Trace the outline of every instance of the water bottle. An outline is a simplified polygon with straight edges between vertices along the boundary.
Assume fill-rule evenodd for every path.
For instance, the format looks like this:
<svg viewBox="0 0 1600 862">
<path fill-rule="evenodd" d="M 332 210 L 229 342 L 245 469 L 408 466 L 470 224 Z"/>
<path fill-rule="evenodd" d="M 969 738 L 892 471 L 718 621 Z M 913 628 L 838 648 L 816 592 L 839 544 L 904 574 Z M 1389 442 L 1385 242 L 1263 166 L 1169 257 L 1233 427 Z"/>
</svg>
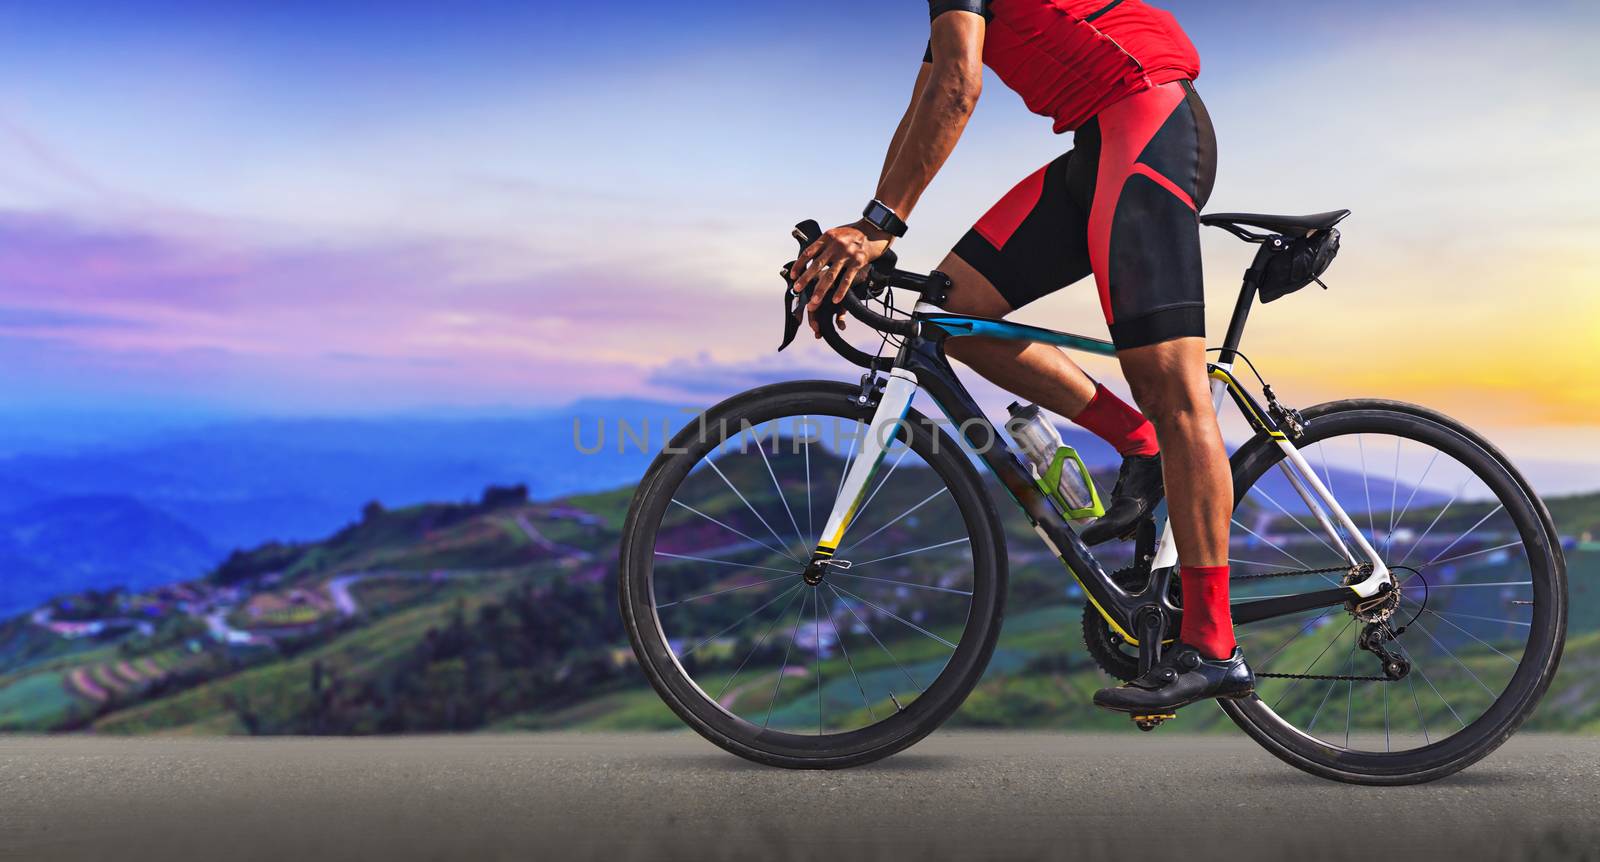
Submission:
<svg viewBox="0 0 1600 862">
<path fill-rule="evenodd" d="M 1065 444 L 1056 428 L 1047 420 L 1037 405 L 1014 402 L 1007 408 L 1010 416 L 1006 428 L 1020 449 L 1037 485 L 1054 502 L 1065 517 L 1075 520 L 1095 518 L 1104 514 L 1104 508 L 1095 488 L 1088 469 L 1075 449 Z"/>
</svg>

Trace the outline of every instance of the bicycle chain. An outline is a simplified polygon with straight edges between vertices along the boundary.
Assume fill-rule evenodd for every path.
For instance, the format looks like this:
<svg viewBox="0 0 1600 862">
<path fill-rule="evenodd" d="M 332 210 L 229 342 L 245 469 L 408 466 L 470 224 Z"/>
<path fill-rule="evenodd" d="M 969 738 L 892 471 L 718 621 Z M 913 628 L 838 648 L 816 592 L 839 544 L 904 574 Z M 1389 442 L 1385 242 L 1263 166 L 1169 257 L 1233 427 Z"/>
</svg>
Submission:
<svg viewBox="0 0 1600 862">
<path fill-rule="evenodd" d="M 1290 577 L 1302 577 L 1312 575 L 1335 574 L 1350 574 L 1353 568 L 1364 568 L 1370 572 L 1371 563 L 1364 563 L 1357 567 L 1330 567 L 1317 569 L 1297 570 L 1249 575 L 1239 575 L 1232 578 L 1233 581 L 1238 581 Z"/>
<path fill-rule="evenodd" d="M 1255 678 L 1272 678 L 1338 681 L 1359 681 L 1392 682 L 1398 681 L 1385 676 L 1322 675 L 1310 674 L 1254 673 Z"/>
<path fill-rule="evenodd" d="M 1385 676 L 1366 676 L 1344 675 L 1262 673 L 1254 673 L 1255 678 L 1301 679 L 1324 681 L 1358 681 L 1391 682 L 1397 681 Z M 1236 576 L 1233 580 L 1238 581 L 1329 574 L 1350 574 L 1352 569 L 1365 567 L 1370 570 L 1370 564 L 1363 564 L 1358 567 L 1331 567 L 1319 569 L 1299 570 L 1261 574 Z"/>
</svg>

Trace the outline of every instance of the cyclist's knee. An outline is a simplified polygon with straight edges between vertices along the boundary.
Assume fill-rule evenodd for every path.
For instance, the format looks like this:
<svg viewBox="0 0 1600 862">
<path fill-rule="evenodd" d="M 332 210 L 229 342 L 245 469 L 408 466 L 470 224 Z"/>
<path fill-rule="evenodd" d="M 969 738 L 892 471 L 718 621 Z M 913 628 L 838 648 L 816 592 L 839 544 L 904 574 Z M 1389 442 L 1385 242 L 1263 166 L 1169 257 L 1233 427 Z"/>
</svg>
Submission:
<svg viewBox="0 0 1600 862">
<path fill-rule="evenodd" d="M 955 313 L 997 318 L 1003 317 L 1013 309 L 989 280 L 952 251 L 939 265 L 938 270 L 951 278 L 952 288 L 943 308 Z M 971 359 L 974 352 L 997 342 L 984 338 L 967 337 L 949 340 L 946 345 L 946 351 L 950 356 L 963 361 Z"/>
<path fill-rule="evenodd" d="M 990 281 L 955 253 L 951 251 L 940 264 L 938 270 L 951 278 L 952 286 L 948 299 L 944 304 L 946 310 L 956 313 L 998 318 L 1007 315 L 1013 310 L 1010 304 Z"/>
<path fill-rule="evenodd" d="M 1135 400 L 1142 411 L 1158 424 L 1209 418 L 1213 411 L 1205 367 L 1203 340 L 1196 338 L 1175 340 L 1119 352 L 1119 359 Z"/>
</svg>

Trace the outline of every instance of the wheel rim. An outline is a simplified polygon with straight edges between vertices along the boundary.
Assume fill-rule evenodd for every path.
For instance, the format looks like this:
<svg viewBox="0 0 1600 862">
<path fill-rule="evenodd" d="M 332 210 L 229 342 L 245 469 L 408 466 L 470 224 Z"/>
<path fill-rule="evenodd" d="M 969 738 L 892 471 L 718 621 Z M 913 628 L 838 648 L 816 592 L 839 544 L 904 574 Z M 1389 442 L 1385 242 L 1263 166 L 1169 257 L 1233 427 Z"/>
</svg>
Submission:
<svg viewBox="0 0 1600 862">
<path fill-rule="evenodd" d="M 830 569 L 820 585 L 805 584 L 802 573 L 847 467 L 858 454 L 866 417 L 841 408 L 838 415 L 748 416 L 708 430 L 704 440 L 683 447 L 692 467 L 656 490 L 668 498 L 652 532 L 645 585 L 652 630 L 691 708 L 731 733 L 770 747 L 809 750 L 876 739 L 887 725 L 902 724 L 921 711 L 928 692 L 946 687 L 970 665 L 974 649 L 968 634 L 974 606 L 993 598 L 974 564 L 972 512 L 964 512 L 949 490 L 949 478 L 902 437 L 893 442 L 834 558 L 850 561 L 850 569 Z"/>
<path fill-rule="evenodd" d="M 1301 447 L 1308 462 L 1346 508 L 1358 528 L 1402 579 L 1402 599 L 1386 626 L 1401 633 L 1387 647 L 1411 664 L 1402 681 L 1275 679 L 1270 673 L 1384 677 L 1379 659 L 1356 644 L 1366 624 L 1341 606 L 1241 628 L 1240 635 L 1259 678 L 1256 698 L 1237 705 L 1259 728 L 1327 759 L 1369 770 L 1415 768 L 1419 760 L 1450 761 L 1520 717 L 1524 700 L 1535 695 L 1552 640 L 1557 600 L 1543 526 L 1522 499 L 1520 486 L 1502 469 L 1486 469 L 1481 448 L 1468 438 L 1442 426 L 1373 414 L 1321 417 Z M 1343 562 L 1333 542 L 1320 535 L 1295 491 L 1270 463 L 1261 465 L 1238 499 L 1231 559 L 1235 602 L 1326 587 L 1325 577 L 1253 578 L 1276 571 L 1334 566 Z"/>
</svg>

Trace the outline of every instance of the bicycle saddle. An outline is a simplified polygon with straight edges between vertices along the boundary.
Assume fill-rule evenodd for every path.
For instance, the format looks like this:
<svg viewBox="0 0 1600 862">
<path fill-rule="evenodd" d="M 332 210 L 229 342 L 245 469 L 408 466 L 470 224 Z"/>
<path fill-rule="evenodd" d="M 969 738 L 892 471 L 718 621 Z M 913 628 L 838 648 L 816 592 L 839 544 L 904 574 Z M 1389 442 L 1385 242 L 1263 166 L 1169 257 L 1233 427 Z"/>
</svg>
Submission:
<svg viewBox="0 0 1600 862">
<path fill-rule="evenodd" d="M 1200 221 L 1203 225 L 1237 229 L 1243 226 L 1256 227 L 1277 233 L 1310 232 L 1330 229 L 1351 214 L 1347 208 L 1328 212 L 1300 216 L 1242 213 L 1215 213 L 1201 216 Z"/>
</svg>

